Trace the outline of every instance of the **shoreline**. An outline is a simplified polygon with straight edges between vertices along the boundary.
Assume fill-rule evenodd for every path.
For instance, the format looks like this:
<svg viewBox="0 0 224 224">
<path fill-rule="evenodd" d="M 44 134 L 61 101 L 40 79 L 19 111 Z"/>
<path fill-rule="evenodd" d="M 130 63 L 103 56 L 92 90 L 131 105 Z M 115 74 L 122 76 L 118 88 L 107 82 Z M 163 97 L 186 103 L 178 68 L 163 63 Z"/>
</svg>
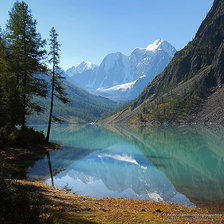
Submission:
<svg viewBox="0 0 224 224">
<path fill-rule="evenodd" d="M 119 198 L 96 198 L 74 194 L 69 191 L 63 189 L 59 189 L 42 183 L 38 181 L 19 180 L 16 184 L 22 185 L 27 192 L 32 193 L 33 189 L 37 192 L 42 192 L 42 193 L 47 201 L 45 207 L 56 221 L 59 221 L 55 223 L 129 223 L 189 223 L 189 216 L 195 221 L 192 223 L 201 223 L 201 221 L 196 221 L 203 217 L 211 221 L 215 218 L 224 220 L 224 216 L 219 214 L 214 215 L 210 214 L 208 210 L 200 208 L 189 208 L 179 204 L 156 202 L 149 202 L 145 200 L 139 200 Z M 213 223 L 222 223 L 222 221 Z"/>
<path fill-rule="evenodd" d="M 45 156 L 47 152 L 59 149 L 60 145 L 56 144 L 50 144 L 48 145 L 38 145 L 21 148 L 10 148 L 6 150 L 1 150 L 0 154 L 2 159 L 7 163 L 7 174 L 11 174 L 12 178 L 6 178 L 16 186 L 19 186 L 25 189 L 28 195 L 35 197 L 40 194 L 44 197 L 44 207 L 48 210 L 50 215 L 56 223 L 150 223 L 189 223 L 189 215 L 191 218 L 193 223 L 202 223 L 200 217 L 204 217 L 214 223 L 224 223 L 224 212 L 220 213 L 214 207 L 214 213 L 212 210 L 212 214 L 219 214 L 215 217 L 211 215 L 209 209 L 196 207 L 192 208 L 189 208 L 183 205 L 170 203 L 158 202 L 150 202 L 146 200 L 139 200 L 119 198 L 96 198 L 74 194 L 67 190 L 63 189 L 61 190 L 55 187 L 44 184 L 42 180 L 34 181 L 25 180 L 26 168 L 35 162 L 40 157 Z M 211 220 L 213 219 L 220 220 L 215 222 Z M 19 174 L 17 178 L 14 177 Z"/>
</svg>

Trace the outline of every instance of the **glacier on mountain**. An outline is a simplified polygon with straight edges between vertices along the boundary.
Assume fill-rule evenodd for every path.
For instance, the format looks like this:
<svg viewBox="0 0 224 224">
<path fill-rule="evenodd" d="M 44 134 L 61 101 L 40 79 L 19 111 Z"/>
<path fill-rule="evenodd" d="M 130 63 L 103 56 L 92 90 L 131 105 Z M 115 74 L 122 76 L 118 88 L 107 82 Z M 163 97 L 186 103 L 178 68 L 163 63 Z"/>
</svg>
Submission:
<svg viewBox="0 0 224 224">
<path fill-rule="evenodd" d="M 146 77 L 147 76 L 143 75 L 138 78 L 138 79 L 128 83 L 118 85 L 111 87 L 107 89 L 103 89 L 99 88 L 97 90 L 96 89 L 97 93 L 102 93 L 114 91 L 120 91 L 124 92 L 132 88 L 138 80 Z"/>
</svg>

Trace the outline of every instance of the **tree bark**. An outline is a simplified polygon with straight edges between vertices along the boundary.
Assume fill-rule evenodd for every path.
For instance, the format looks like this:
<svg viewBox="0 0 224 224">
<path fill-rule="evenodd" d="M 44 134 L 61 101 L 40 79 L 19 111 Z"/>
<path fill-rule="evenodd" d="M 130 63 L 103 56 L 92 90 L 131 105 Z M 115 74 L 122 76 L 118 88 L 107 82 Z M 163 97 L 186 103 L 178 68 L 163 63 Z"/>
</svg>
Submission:
<svg viewBox="0 0 224 224">
<path fill-rule="evenodd" d="M 48 127 L 46 141 L 49 142 L 50 134 L 51 127 L 52 117 L 53 108 L 54 94 L 54 82 L 55 76 L 54 65 L 53 67 L 53 72 L 52 76 L 53 74 L 52 81 L 52 85 L 51 100 L 50 111 L 49 118 Z"/>
</svg>

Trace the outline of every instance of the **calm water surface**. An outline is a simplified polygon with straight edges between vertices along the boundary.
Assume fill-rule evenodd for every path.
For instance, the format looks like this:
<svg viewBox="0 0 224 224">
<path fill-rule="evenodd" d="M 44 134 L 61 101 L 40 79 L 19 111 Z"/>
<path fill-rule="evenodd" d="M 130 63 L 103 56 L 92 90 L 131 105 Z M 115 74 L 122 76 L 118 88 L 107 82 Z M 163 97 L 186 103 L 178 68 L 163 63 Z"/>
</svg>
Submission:
<svg viewBox="0 0 224 224">
<path fill-rule="evenodd" d="M 42 160 L 37 161 L 34 166 L 29 168 L 27 175 L 29 179 L 43 179 L 47 184 L 52 185 L 52 179 L 50 173 L 49 164 L 52 168 L 54 186 L 61 188 L 70 189 L 71 191 L 79 194 L 97 197 L 119 197 L 178 203 L 184 204 L 188 206 L 194 206 L 195 204 L 212 203 L 221 204 L 224 200 L 224 131 L 223 127 L 215 126 L 198 126 L 164 127 L 155 128 L 149 127 L 107 127 L 107 128 L 96 126 L 74 126 L 62 125 L 53 127 L 51 136 L 51 140 L 63 144 L 60 150 L 52 152 Z M 35 129 L 47 129 L 43 126 L 36 126 Z"/>
</svg>

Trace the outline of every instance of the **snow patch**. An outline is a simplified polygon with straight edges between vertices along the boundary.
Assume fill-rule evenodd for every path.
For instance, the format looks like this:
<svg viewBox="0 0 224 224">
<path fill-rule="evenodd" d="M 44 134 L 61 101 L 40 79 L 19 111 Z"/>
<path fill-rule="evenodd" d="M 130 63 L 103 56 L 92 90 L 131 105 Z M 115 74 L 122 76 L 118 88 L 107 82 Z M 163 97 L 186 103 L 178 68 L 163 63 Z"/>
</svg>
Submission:
<svg viewBox="0 0 224 224">
<path fill-rule="evenodd" d="M 159 39 L 155 41 L 151 44 L 146 47 L 146 50 L 153 51 L 154 52 L 159 49 L 160 45 L 165 41 L 161 39 Z"/>
<path fill-rule="evenodd" d="M 127 90 L 132 88 L 138 80 L 143 78 L 147 76 L 145 75 L 141 75 L 143 76 L 140 76 L 137 80 L 127 83 L 114 86 L 110 88 L 105 89 L 99 88 L 98 87 L 96 91 L 101 92 L 107 92 L 116 91 L 120 91 L 124 92 L 127 91 Z"/>
<path fill-rule="evenodd" d="M 176 49 L 170 44 L 166 41 L 161 39 L 159 39 L 155 41 L 151 44 L 146 47 L 146 50 L 154 53 L 158 51 L 162 50 L 170 55 L 170 57 L 173 57 L 176 51 Z"/>
</svg>

